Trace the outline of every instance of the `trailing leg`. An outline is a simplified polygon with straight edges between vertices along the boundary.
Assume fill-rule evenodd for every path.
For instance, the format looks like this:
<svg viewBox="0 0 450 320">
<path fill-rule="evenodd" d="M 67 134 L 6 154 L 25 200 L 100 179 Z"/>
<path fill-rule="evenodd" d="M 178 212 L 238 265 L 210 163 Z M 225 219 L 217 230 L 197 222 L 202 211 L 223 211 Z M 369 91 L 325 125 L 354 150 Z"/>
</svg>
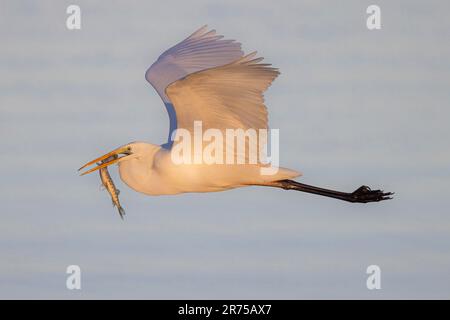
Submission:
<svg viewBox="0 0 450 320">
<path fill-rule="evenodd" d="M 309 185 L 286 179 L 273 182 L 268 186 L 281 188 L 287 190 L 293 190 L 310 193 L 333 198 L 345 201 L 357 203 L 377 202 L 379 201 L 392 199 L 393 192 L 385 192 L 381 190 L 372 190 L 366 186 L 362 186 L 350 193 L 327 189 L 322 188 Z"/>
</svg>

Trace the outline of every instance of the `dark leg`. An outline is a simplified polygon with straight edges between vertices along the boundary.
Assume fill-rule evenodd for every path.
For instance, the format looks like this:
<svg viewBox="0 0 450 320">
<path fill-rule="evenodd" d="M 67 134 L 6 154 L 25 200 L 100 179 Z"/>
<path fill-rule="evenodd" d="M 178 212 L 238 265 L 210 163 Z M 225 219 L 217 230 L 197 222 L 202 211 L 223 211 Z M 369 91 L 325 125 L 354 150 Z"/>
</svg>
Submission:
<svg viewBox="0 0 450 320">
<path fill-rule="evenodd" d="M 362 203 L 372 202 L 376 202 L 384 200 L 392 199 L 391 195 L 394 193 L 388 192 L 384 192 L 381 190 L 372 190 L 366 186 L 362 186 L 357 189 L 352 193 L 348 193 L 332 190 L 316 187 L 310 185 L 304 184 L 291 180 L 286 179 L 273 182 L 270 186 L 281 188 L 288 190 L 295 190 L 319 195 L 339 199 L 344 201 Z"/>
</svg>

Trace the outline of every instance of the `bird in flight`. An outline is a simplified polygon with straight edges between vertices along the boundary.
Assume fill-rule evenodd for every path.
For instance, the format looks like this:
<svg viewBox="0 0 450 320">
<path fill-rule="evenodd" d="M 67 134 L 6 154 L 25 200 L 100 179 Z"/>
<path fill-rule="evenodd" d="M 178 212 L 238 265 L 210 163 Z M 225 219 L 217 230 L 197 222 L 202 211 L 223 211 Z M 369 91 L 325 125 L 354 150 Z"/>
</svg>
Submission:
<svg viewBox="0 0 450 320">
<path fill-rule="evenodd" d="M 179 132 L 195 134 L 195 123 L 201 123 L 202 130 L 213 129 L 224 134 L 226 130 L 261 130 L 268 129 L 268 115 L 264 100 L 263 94 L 279 74 L 278 70 L 269 64 L 261 63 L 263 59 L 256 57 L 256 52 L 245 55 L 241 49 L 241 44 L 233 40 L 225 40 L 213 30 L 208 31 L 206 25 L 182 41 L 164 52 L 146 71 L 145 78 L 154 88 L 161 98 L 169 114 L 170 126 L 168 141 L 160 146 L 144 142 L 131 142 L 85 164 L 79 171 L 93 164 L 97 165 L 81 174 L 83 175 L 116 163 L 118 164 L 120 177 L 124 183 L 136 191 L 149 195 L 169 195 L 192 192 L 213 192 L 248 186 L 266 186 L 299 191 L 356 203 L 376 202 L 389 199 L 393 193 L 362 186 L 351 192 L 343 192 L 308 185 L 292 180 L 301 175 L 298 171 L 279 167 L 270 174 L 264 174 L 262 170 L 272 165 L 259 161 L 252 163 L 212 163 L 185 161 L 180 163 L 173 159 L 181 143 Z M 215 149 L 216 156 L 236 147 L 227 140 L 224 147 Z M 185 152 L 188 160 L 197 152 L 195 148 Z M 248 159 L 251 152 L 247 150 L 248 144 L 244 145 L 244 159 Z"/>
</svg>

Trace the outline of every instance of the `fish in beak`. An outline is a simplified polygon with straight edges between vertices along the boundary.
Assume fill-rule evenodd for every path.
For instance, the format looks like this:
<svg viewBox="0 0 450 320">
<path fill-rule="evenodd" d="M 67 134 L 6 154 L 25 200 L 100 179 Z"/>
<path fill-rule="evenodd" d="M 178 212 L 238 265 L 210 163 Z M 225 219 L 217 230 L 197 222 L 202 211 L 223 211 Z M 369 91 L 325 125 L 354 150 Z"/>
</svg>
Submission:
<svg viewBox="0 0 450 320">
<path fill-rule="evenodd" d="M 111 165 L 119 162 L 128 157 L 132 154 L 130 146 L 122 146 L 106 154 L 87 163 L 77 170 L 79 171 L 93 164 L 97 164 L 97 166 L 86 171 L 80 174 L 81 176 L 85 175 L 100 169 Z M 101 162 L 106 159 L 110 161 Z"/>
</svg>

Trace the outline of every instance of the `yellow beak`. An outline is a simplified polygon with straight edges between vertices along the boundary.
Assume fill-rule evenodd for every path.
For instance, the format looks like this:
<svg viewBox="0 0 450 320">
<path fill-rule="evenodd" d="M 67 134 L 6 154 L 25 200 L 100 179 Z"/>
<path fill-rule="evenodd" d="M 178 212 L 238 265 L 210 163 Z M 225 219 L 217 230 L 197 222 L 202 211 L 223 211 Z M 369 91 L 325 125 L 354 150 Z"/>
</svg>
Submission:
<svg viewBox="0 0 450 320">
<path fill-rule="evenodd" d="M 88 162 L 80 168 L 77 170 L 79 171 L 89 166 L 98 162 L 102 162 L 101 164 L 82 173 L 81 172 L 81 176 L 88 174 L 92 172 L 108 166 L 116 163 L 130 155 L 132 154 L 127 146 L 123 146 L 116 149 L 100 157 Z M 103 162 L 102 161 L 109 158 L 111 158 L 109 161 Z M 121 157 L 118 156 L 122 154 L 125 154 L 125 156 Z"/>
</svg>

